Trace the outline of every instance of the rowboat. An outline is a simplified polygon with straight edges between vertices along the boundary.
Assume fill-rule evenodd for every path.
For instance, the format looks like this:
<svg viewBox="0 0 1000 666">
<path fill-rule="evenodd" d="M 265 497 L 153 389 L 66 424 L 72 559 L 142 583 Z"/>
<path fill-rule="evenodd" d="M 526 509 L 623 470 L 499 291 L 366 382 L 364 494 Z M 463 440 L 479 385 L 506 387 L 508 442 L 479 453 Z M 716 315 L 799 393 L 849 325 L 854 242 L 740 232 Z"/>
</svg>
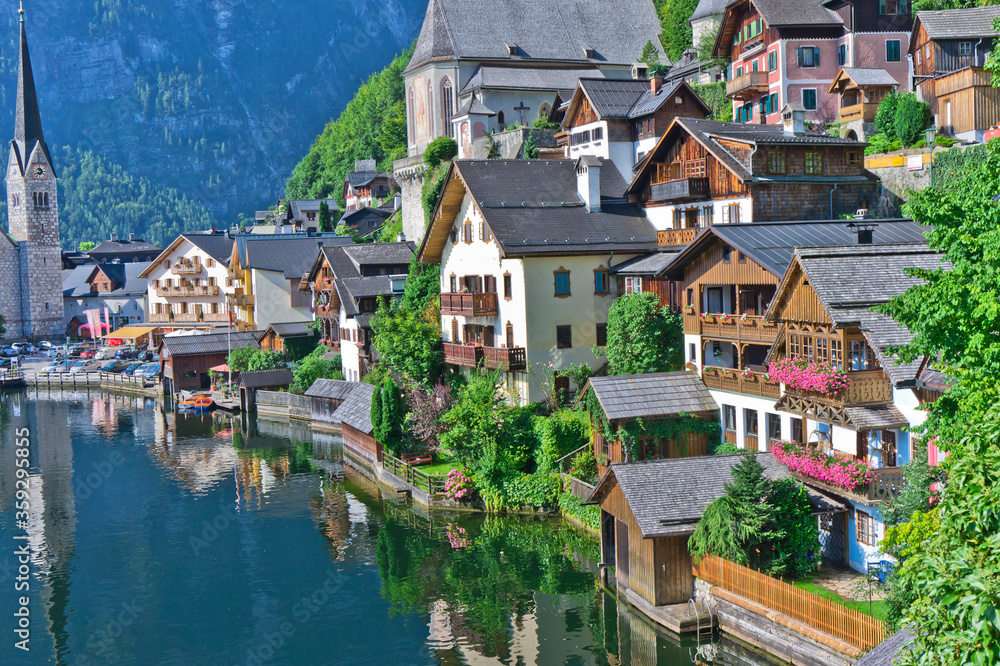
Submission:
<svg viewBox="0 0 1000 666">
<path fill-rule="evenodd" d="M 185 399 L 180 402 L 179 408 L 184 411 L 193 411 L 204 412 L 209 410 L 214 406 L 214 402 L 210 396 L 202 395 L 196 395 Z"/>
</svg>

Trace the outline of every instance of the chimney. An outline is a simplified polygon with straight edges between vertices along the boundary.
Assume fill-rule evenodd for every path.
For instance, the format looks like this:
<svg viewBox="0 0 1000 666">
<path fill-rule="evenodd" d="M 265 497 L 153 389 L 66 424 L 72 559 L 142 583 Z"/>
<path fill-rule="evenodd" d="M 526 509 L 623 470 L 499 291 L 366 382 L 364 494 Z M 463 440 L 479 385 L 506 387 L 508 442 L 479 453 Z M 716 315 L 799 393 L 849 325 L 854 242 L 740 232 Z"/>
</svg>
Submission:
<svg viewBox="0 0 1000 666">
<path fill-rule="evenodd" d="M 587 208 L 588 212 L 600 212 L 601 208 L 600 185 L 600 179 L 601 161 L 594 155 L 584 155 L 579 158 L 576 163 L 578 194 L 583 201 Z"/>
<path fill-rule="evenodd" d="M 128 241 L 133 242 L 136 240 L 136 234 L 134 233 L 129 233 Z"/>
<path fill-rule="evenodd" d="M 110 241 L 114 242 L 118 242 L 118 237 L 117 233 L 113 232 L 110 235 Z"/>
<path fill-rule="evenodd" d="M 653 95 L 657 95 L 662 86 L 663 82 L 663 76 L 654 76 L 650 78 L 651 91 Z"/>
<path fill-rule="evenodd" d="M 873 244 L 873 234 L 874 228 L 878 226 L 878 224 L 861 222 L 853 222 L 848 225 L 848 228 L 855 232 L 857 236 L 857 245 L 869 245 Z"/>
<path fill-rule="evenodd" d="M 782 116 L 785 134 L 799 136 L 804 135 L 804 124 L 805 108 L 799 104 L 787 104 L 782 110 Z"/>
<path fill-rule="evenodd" d="M 217 232 L 217 228 L 215 224 L 212 224 L 210 229 L 210 233 L 212 234 L 216 234 Z"/>
</svg>

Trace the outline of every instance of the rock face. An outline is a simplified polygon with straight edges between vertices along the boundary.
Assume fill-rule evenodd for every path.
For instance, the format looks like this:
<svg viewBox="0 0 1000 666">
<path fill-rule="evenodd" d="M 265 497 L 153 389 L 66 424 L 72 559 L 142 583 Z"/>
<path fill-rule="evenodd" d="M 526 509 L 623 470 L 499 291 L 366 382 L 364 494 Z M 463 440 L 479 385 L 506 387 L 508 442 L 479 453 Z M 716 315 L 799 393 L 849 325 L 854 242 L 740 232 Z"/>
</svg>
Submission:
<svg viewBox="0 0 1000 666">
<path fill-rule="evenodd" d="M 158 184 L 174 187 L 209 208 L 220 220 L 229 221 L 274 201 L 294 167 L 330 118 L 337 116 L 364 78 L 388 64 L 396 53 L 408 47 L 419 31 L 427 0 L 95 0 L 52 0 L 27 6 L 27 27 L 46 136 L 51 144 L 87 148 Z M 0 41 L 0 125 L 12 136 L 18 39 L 16 1 L 6 0 L 8 38 Z"/>
</svg>

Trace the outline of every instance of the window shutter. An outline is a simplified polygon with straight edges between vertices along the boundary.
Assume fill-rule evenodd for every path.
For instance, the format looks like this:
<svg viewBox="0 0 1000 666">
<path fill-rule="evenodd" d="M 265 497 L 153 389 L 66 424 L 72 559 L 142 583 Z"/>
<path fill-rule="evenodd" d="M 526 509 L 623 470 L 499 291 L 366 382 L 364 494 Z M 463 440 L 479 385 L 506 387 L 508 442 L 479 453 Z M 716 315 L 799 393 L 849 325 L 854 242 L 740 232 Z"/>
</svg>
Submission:
<svg viewBox="0 0 1000 666">
<path fill-rule="evenodd" d="M 818 47 L 813 47 L 812 54 L 813 52 L 813 67 L 820 67 L 820 51 Z"/>
<path fill-rule="evenodd" d="M 885 15 L 886 13 L 886 0 L 880 0 L 879 5 L 879 9 L 880 15 Z"/>
<path fill-rule="evenodd" d="M 804 51 L 803 47 L 797 47 L 797 66 L 802 67 L 803 65 L 803 51 Z"/>
</svg>

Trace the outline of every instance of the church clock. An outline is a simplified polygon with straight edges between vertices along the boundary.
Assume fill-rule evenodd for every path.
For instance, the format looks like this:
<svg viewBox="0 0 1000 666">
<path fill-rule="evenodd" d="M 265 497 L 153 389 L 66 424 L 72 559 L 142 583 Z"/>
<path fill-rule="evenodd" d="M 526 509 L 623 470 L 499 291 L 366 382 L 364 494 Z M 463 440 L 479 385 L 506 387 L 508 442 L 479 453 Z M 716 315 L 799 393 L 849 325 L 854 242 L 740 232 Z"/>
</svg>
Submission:
<svg viewBox="0 0 1000 666">
<path fill-rule="evenodd" d="M 47 171 L 44 165 L 35 165 L 32 170 L 33 177 L 36 179 L 45 179 L 47 175 Z"/>
</svg>

